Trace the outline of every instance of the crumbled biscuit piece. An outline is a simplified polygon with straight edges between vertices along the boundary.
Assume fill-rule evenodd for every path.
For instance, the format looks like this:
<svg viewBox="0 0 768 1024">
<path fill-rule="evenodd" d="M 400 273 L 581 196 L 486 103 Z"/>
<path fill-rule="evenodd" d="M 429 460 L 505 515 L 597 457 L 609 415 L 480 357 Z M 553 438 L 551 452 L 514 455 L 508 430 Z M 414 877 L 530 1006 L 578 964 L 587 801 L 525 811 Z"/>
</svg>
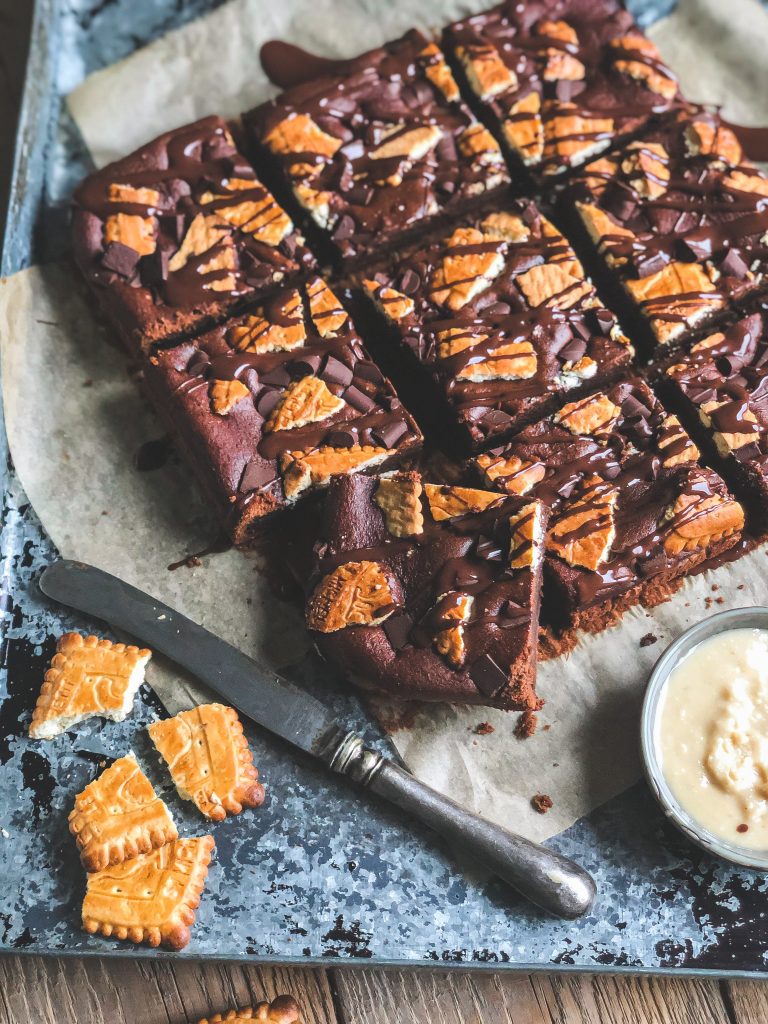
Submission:
<svg viewBox="0 0 768 1024">
<path fill-rule="evenodd" d="M 743 429 L 736 432 L 726 432 L 718 430 L 713 431 L 713 439 L 719 454 L 725 456 L 734 452 L 747 445 L 754 443 L 761 431 L 758 419 L 750 408 L 746 408 L 740 415 L 740 425 Z"/>
<path fill-rule="evenodd" d="M 287 452 L 281 458 L 281 467 L 285 496 L 290 501 L 294 500 L 310 486 L 325 487 L 334 475 L 356 472 L 377 465 L 393 454 L 392 450 L 379 447 L 354 445 L 346 448 L 337 448 L 325 446 L 313 451 L 305 452 Z"/>
<path fill-rule="evenodd" d="M 533 267 L 517 277 L 516 282 L 522 291 L 531 307 L 536 308 L 546 305 L 555 305 L 561 309 L 571 308 L 584 298 L 592 293 L 592 287 L 584 276 L 581 266 L 577 259 L 554 263 L 544 263 Z"/>
<path fill-rule="evenodd" d="M 154 218 L 122 213 L 109 215 L 105 223 L 105 243 L 119 243 L 132 249 L 142 256 L 150 255 L 156 250 L 156 222 Z"/>
<path fill-rule="evenodd" d="M 322 228 L 328 229 L 331 224 L 331 202 L 333 197 L 330 192 L 316 189 L 311 186 L 299 181 L 294 184 L 293 191 L 300 205 L 309 212 L 315 222 Z"/>
<path fill-rule="evenodd" d="M 299 157 L 306 155 L 318 156 L 327 160 L 333 157 L 342 144 L 342 140 L 323 131 L 308 115 L 301 113 L 293 113 L 274 127 L 264 139 L 265 144 L 273 153 L 285 155 L 295 154 Z M 298 160 L 290 165 L 289 173 L 293 176 L 302 177 L 312 177 L 319 173 L 322 166 L 321 162 L 311 162 Z"/>
<path fill-rule="evenodd" d="M 739 532 L 744 527 L 744 515 L 742 507 L 733 499 L 716 494 L 707 495 L 683 492 L 666 512 L 665 517 L 669 524 L 669 531 L 664 539 L 664 551 L 671 556 L 700 548 L 705 549 L 715 543 Z"/>
<path fill-rule="evenodd" d="M 553 807 L 553 800 L 548 794 L 536 794 L 531 799 L 531 803 L 534 810 L 541 814 L 543 814 Z"/>
<path fill-rule="evenodd" d="M 383 477 L 378 483 L 374 498 L 376 503 L 383 513 L 387 529 L 394 536 L 400 538 L 417 536 L 423 532 L 424 521 L 421 503 L 421 497 L 423 490 L 421 479 L 417 473 L 404 474 L 400 473 L 390 477 Z"/>
<path fill-rule="evenodd" d="M 439 522 L 468 514 L 482 511 L 504 499 L 499 493 L 488 492 L 477 489 L 447 485 L 424 484 L 432 519 Z"/>
<path fill-rule="evenodd" d="M 156 947 L 162 945 L 173 950 L 180 950 L 188 944 L 196 910 L 199 905 L 214 845 L 212 836 L 176 840 L 148 854 L 89 875 L 82 910 L 82 924 L 86 932 Z"/>
<path fill-rule="evenodd" d="M 274 409 L 265 424 L 265 432 L 296 429 L 326 419 L 342 410 L 345 406 L 345 401 L 333 394 L 322 379 L 312 376 L 307 376 L 299 380 L 292 382 L 285 390 L 279 403 Z"/>
<path fill-rule="evenodd" d="M 440 655 L 446 658 L 450 665 L 455 668 L 459 668 L 463 665 L 466 654 L 466 646 L 464 636 L 464 624 L 470 620 L 474 604 L 474 597 L 467 594 L 460 594 L 454 601 L 441 615 L 442 619 L 455 622 L 455 625 L 448 626 L 437 633 L 434 639 L 435 648 Z M 441 595 L 440 602 L 449 596 L 453 599 L 453 595 Z"/>
<path fill-rule="evenodd" d="M 504 269 L 505 262 L 502 253 L 495 249 L 491 251 L 475 251 L 478 247 L 482 248 L 488 244 L 481 231 L 469 226 L 455 229 L 447 243 L 448 253 L 434 273 L 431 284 L 431 295 L 435 302 L 445 305 L 454 312 L 460 310 L 495 279 Z"/>
<path fill-rule="evenodd" d="M 611 401 L 605 393 L 598 393 L 564 405 L 553 417 L 554 422 L 558 423 L 575 435 L 591 435 L 610 434 L 621 415 L 621 408 Z"/>
<path fill-rule="evenodd" d="M 418 53 L 420 57 L 431 60 L 424 68 L 425 75 L 449 102 L 455 102 L 461 97 L 458 86 L 449 67 L 443 58 L 440 50 L 436 44 L 431 43 Z"/>
<path fill-rule="evenodd" d="M 490 132 L 480 122 L 471 125 L 463 131 L 458 141 L 459 149 L 462 154 L 468 158 L 478 157 L 481 164 L 502 163 L 502 158 L 498 144 Z"/>
<path fill-rule="evenodd" d="M 627 156 L 622 160 L 621 169 L 639 194 L 648 198 L 655 199 L 666 193 L 670 178 L 668 155 L 664 147 L 657 143 L 634 142 L 627 147 Z"/>
<path fill-rule="evenodd" d="M 686 125 L 684 132 L 686 148 L 690 156 L 706 156 L 721 160 L 728 166 L 737 166 L 743 160 L 743 152 L 741 146 L 732 130 L 721 124 L 703 120 L 695 120 Z"/>
<path fill-rule="evenodd" d="M 369 153 L 370 160 L 386 160 L 397 157 L 401 157 L 414 161 L 422 159 L 440 140 L 442 136 L 442 130 L 435 125 L 422 125 L 412 128 L 406 129 L 404 125 L 396 125 L 389 130 L 383 142 Z"/>
<path fill-rule="evenodd" d="M 237 259 L 233 241 L 230 234 L 231 227 L 213 215 L 196 214 L 189 227 L 180 247 L 170 260 L 168 266 L 170 272 L 177 272 L 184 268 L 192 257 L 199 257 L 211 252 L 211 258 L 198 268 L 202 275 L 217 273 L 223 275 L 208 282 L 205 286 L 215 291 L 231 291 L 235 289 L 236 279 L 231 272 L 237 268 Z"/>
<path fill-rule="evenodd" d="M 217 202 L 216 215 L 264 244 L 275 247 L 293 230 L 293 224 L 290 218 L 277 204 L 269 192 L 256 179 L 229 178 L 226 186 L 231 194 L 219 194 L 208 191 L 201 195 L 200 202 L 204 205 Z M 236 204 L 222 203 L 221 200 L 229 200 L 233 191 L 251 191 L 255 197 Z"/>
<path fill-rule="evenodd" d="M 84 868 L 89 872 L 100 871 L 110 865 L 116 865 L 160 847 L 178 837 L 177 829 L 164 803 L 157 795 L 133 756 L 129 755 L 118 759 L 76 796 L 74 808 L 69 815 L 69 828 L 75 838 Z"/>
<path fill-rule="evenodd" d="M 768 179 L 759 174 L 756 170 L 751 172 L 742 170 L 732 170 L 723 180 L 723 185 L 732 190 L 768 197 Z"/>
<path fill-rule="evenodd" d="M 573 27 L 562 21 L 541 20 L 538 24 L 536 31 L 539 36 L 556 40 L 563 43 L 566 47 L 547 47 L 545 53 L 547 60 L 542 76 L 545 81 L 574 80 L 584 79 L 586 71 L 582 62 L 569 51 L 569 47 L 578 51 L 578 37 Z"/>
<path fill-rule="evenodd" d="M 340 329 L 345 325 L 348 319 L 348 315 L 335 295 L 323 279 L 318 277 L 311 281 L 307 288 L 311 316 L 320 336 L 324 338 L 335 337 Z"/>
<path fill-rule="evenodd" d="M 677 95 L 677 82 L 671 72 L 662 65 L 660 53 L 654 43 L 646 37 L 639 34 L 612 40 L 611 45 L 615 49 L 614 65 L 619 72 L 624 73 L 636 80 L 643 82 L 653 92 L 667 100 L 671 100 Z"/>
<path fill-rule="evenodd" d="M 241 324 L 235 325 L 227 331 L 227 342 L 237 351 L 255 352 L 260 354 L 277 351 L 289 351 L 303 345 L 306 339 L 306 331 L 303 318 L 303 306 L 299 291 L 291 290 L 286 295 L 281 304 L 277 322 L 272 322 L 259 315 L 251 315 Z"/>
<path fill-rule="evenodd" d="M 723 296 L 706 294 L 717 290 L 704 269 L 697 264 L 674 261 L 656 273 L 640 279 L 630 279 L 625 282 L 625 286 L 634 300 L 643 307 L 649 316 L 656 335 L 661 343 L 667 343 L 683 332 L 686 328 L 694 325 L 725 304 Z"/>
<path fill-rule="evenodd" d="M 237 713 L 234 709 L 215 703 L 199 706 L 170 718 L 149 724 L 148 731 L 153 743 L 167 764 L 176 789 L 182 799 L 194 802 L 203 815 L 215 821 L 225 820 L 227 814 L 238 815 L 245 807 L 256 808 L 264 802 L 264 791 Z"/>
<path fill-rule="evenodd" d="M 477 457 L 476 463 L 483 473 L 485 479 L 489 486 L 501 484 L 508 493 L 522 496 L 543 479 L 547 473 L 543 462 L 532 462 L 524 461 L 513 455 L 507 457 L 484 454 Z"/>
<path fill-rule="evenodd" d="M 504 63 L 495 47 L 488 45 L 481 48 L 473 47 L 471 54 L 465 47 L 458 47 L 456 53 L 463 67 L 469 83 L 476 95 L 483 101 L 518 87 L 518 78 L 515 72 Z"/>
<path fill-rule="evenodd" d="M 132 204 L 146 206 L 150 208 L 157 208 L 160 203 L 160 194 L 157 190 L 147 187 L 138 187 L 117 183 L 110 183 L 108 190 L 108 201 L 123 204 Z"/>
<path fill-rule="evenodd" d="M 611 247 L 625 239 L 634 237 L 632 232 L 616 222 L 610 215 L 593 204 L 578 202 L 576 206 L 580 216 L 592 240 L 605 255 L 608 264 L 626 262 L 625 257 L 616 257 L 611 251 Z"/>
<path fill-rule="evenodd" d="M 481 223 L 482 234 L 487 241 L 506 241 L 514 243 L 521 243 L 527 241 L 530 236 L 530 230 L 521 217 L 502 211 L 497 211 L 486 216 Z"/>
<path fill-rule="evenodd" d="M 528 341 L 504 343 L 488 352 L 484 357 L 472 361 L 458 372 L 457 379 L 480 382 L 503 379 L 508 380 L 530 379 L 537 373 L 537 356 L 532 344 Z"/>
<path fill-rule="evenodd" d="M 545 116 L 544 129 L 544 159 L 552 162 L 557 166 L 563 163 L 572 164 L 576 158 L 582 160 L 606 147 L 613 137 L 614 123 L 611 118 L 589 117 L 584 115 L 575 103 L 559 103 L 554 107 L 549 100 L 546 106 Z"/>
<path fill-rule="evenodd" d="M 383 567 L 374 561 L 349 562 L 339 566 L 321 580 L 311 597 L 307 609 L 307 624 L 310 629 L 325 633 L 334 632 L 353 625 L 378 625 L 391 615 L 396 606 L 389 579 Z"/>
<path fill-rule="evenodd" d="M 67 633 L 58 640 L 56 653 L 46 674 L 33 714 L 29 732 L 33 739 L 51 739 L 92 716 L 101 716 L 114 721 L 123 721 L 131 711 L 135 695 L 144 678 L 145 667 L 151 657 L 151 651 L 91 636 Z"/>
<path fill-rule="evenodd" d="M 668 414 L 663 420 L 661 433 L 658 443 L 659 452 L 662 457 L 663 465 L 668 468 L 696 461 L 700 454 L 696 446 L 691 440 L 683 429 L 676 415 Z"/>
<path fill-rule="evenodd" d="M 594 571 L 608 558 L 615 535 L 614 510 L 618 493 L 612 486 L 595 478 L 587 482 L 585 491 L 581 498 L 565 509 L 556 519 L 550 530 L 547 548 L 572 566 L 579 566 Z"/>
<path fill-rule="evenodd" d="M 263 1022 L 263 1024 L 299 1024 L 300 1011 L 297 1004 L 293 997 L 286 995 L 280 995 L 270 1002 L 261 1002 L 252 1007 L 234 1010 L 201 1020 L 197 1024 L 253 1024 L 253 1022 Z"/>
<path fill-rule="evenodd" d="M 517 151 L 525 165 L 537 164 L 544 152 L 544 129 L 541 113 L 541 99 L 538 92 L 532 91 L 511 106 L 508 118 L 504 121 L 503 128 L 505 137 L 510 146 Z"/>
<path fill-rule="evenodd" d="M 240 381 L 236 379 L 228 380 L 215 379 L 210 383 L 209 394 L 212 410 L 216 415 L 225 416 L 243 399 L 247 397 L 250 393 L 247 387 Z"/>
<path fill-rule="evenodd" d="M 593 161 L 581 172 L 580 179 L 584 184 L 587 191 L 596 196 L 602 195 L 608 182 L 612 179 L 619 165 L 617 158 L 606 156 Z"/>
<path fill-rule="evenodd" d="M 390 320 L 399 322 L 412 313 L 414 309 L 414 303 L 413 299 L 391 287 L 379 285 L 375 280 L 366 279 L 363 283 L 368 295 L 380 311 Z"/>
<path fill-rule="evenodd" d="M 508 565 L 513 569 L 519 569 L 536 566 L 540 558 L 541 546 L 544 538 L 543 515 L 543 505 L 537 501 L 533 501 L 514 514 L 509 518 L 510 532 L 510 543 Z"/>
</svg>

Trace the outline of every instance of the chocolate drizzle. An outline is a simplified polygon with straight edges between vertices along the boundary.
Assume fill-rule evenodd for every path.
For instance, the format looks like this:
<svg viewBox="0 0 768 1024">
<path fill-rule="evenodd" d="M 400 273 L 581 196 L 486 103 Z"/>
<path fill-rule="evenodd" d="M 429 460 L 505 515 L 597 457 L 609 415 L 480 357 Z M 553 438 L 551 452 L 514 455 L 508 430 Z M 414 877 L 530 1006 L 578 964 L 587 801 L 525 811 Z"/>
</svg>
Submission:
<svg viewBox="0 0 768 1024">
<path fill-rule="evenodd" d="M 288 89 L 318 77 L 343 73 L 349 61 L 324 57 L 309 52 L 294 44 L 279 40 L 270 40 L 261 46 L 259 57 L 262 68 L 270 81 L 279 88 Z"/>
</svg>

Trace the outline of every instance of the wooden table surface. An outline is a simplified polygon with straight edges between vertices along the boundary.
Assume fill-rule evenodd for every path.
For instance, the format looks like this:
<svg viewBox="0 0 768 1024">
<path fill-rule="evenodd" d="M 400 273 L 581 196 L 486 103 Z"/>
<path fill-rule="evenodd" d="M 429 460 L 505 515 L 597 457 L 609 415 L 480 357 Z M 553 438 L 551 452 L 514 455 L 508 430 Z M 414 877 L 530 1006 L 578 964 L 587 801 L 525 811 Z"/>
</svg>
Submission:
<svg viewBox="0 0 768 1024">
<path fill-rule="evenodd" d="M 200 965 L 188 962 L 45 958 L 28 956 L 0 956 L 0 1024 L 193 1024 L 203 1017 L 288 992 L 299 1001 L 306 1024 L 573 1024 L 768 1024 L 768 986 L 760 982 L 543 974 L 520 976 L 426 970 L 403 972 L 367 968 L 284 969 L 225 963 Z M 0 0 L 0 179 L 3 218 L 12 157 L 12 144 L 24 70 L 31 4 L 22 0 Z"/>
</svg>

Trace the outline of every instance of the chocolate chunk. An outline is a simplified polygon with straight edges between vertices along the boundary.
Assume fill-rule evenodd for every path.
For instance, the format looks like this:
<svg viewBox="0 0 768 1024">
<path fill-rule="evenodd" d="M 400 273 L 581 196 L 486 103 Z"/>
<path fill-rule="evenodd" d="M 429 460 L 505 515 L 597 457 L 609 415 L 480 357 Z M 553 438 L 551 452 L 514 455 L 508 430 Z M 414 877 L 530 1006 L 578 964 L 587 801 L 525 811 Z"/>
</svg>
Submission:
<svg viewBox="0 0 768 1024">
<path fill-rule="evenodd" d="M 586 352 L 587 346 L 583 340 L 573 340 L 558 352 L 558 356 L 562 361 L 574 364 L 579 361 Z"/>
<path fill-rule="evenodd" d="M 373 400 L 356 387 L 352 385 L 345 390 L 343 397 L 345 401 L 359 411 L 365 414 L 375 409 L 376 405 L 375 401 Z"/>
<path fill-rule="evenodd" d="M 651 252 L 643 255 L 636 256 L 633 263 L 636 273 L 639 278 L 644 278 L 660 272 L 667 265 L 667 260 L 664 254 L 659 252 Z"/>
<path fill-rule="evenodd" d="M 322 356 L 318 354 L 312 353 L 301 357 L 291 362 L 291 368 L 296 377 L 311 376 L 316 376 L 322 361 Z"/>
<path fill-rule="evenodd" d="M 720 269 L 723 274 L 741 280 L 745 279 L 749 273 L 749 268 L 738 250 L 730 248 L 720 265 Z"/>
<path fill-rule="evenodd" d="M 585 90 L 586 86 L 585 82 L 578 80 L 570 80 L 564 79 L 557 82 L 555 88 L 556 98 L 562 102 L 568 103 L 576 96 Z"/>
<path fill-rule="evenodd" d="M 247 493 L 252 491 L 261 489 L 267 484 L 276 479 L 275 469 L 273 465 L 261 459 L 253 458 L 247 464 L 242 474 L 238 489 L 240 493 Z"/>
<path fill-rule="evenodd" d="M 624 185 L 613 183 L 606 188 L 602 198 L 602 205 L 613 217 L 622 222 L 629 221 L 637 208 L 637 202 L 630 191 Z"/>
<path fill-rule="evenodd" d="M 265 389 L 258 398 L 256 403 L 256 407 L 260 415 L 266 419 L 280 402 L 281 394 L 280 390 L 270 389 Z"/>
<path fill-rule="evenodd" d="M 683 247 L 697 260 L 706 259 L 710 258 L 713 253 L 714 246 L 714 242 L 711 231 L 705 227 L 690 232 L 683 238 L 682 243 Z"/>
<path fill-rule="evenodd" d="M 605 309 L 598 309 L 595 314 L 597 325 L 602 334 L 609 335 L 616 323 L 616 320 L 613 314 L 609 311 Z"/>
<path fill-rule="evenodd" d="M 455 162 L 458 156 L 455 141 L 451 134 L 445 133 L 436 146 L 436 153 L 440 160 L 450 163 Z"/>
<path fill-rule="evenodd" d="M 329 355 L 321 371 L 321 377 L 326 383 L 337 384 L 343 387 L 350 385 L 353 379 L 354 373 L 348 366 L 333 356 Z"/>
<path fill-rule="evenodd" d="M 240 374 L 238 379 L 247 387 L 251 394 L 255 395 L 258 393 L 259 385 L 259 378 L 258 373 L 254 367 L 248 367 Z"/>
<path fill-rule="evenodd" d="M 355 374 L 362 379 L 374 383 L 378 383 L 384 380 L 383 374 L 375 363 L 365 360 L 360 360 L 355 367 Z"/>
<path fill-rule="evenodd" d="M 158 248 L 153 253 L 142 258 L 140 262 L 140 269 L 142 278 L 148 286 L 160 285 L 168 279 L 170 256 L 169 250 Z"/>
<path fill-rule="evenodd" d="M 210 359 L 207 353 L 202 351 L 195 351 L 188 363 L 186 369 L 186 373 L 193 377 L 200 376 L 204 376 L 210 364 Z"/>
<path fill-rule="evenodd" d="M 500 561 L 504 556 L 502 548 L 498 542 L 492 538 L 481 535 L 477 538 L 475 549 L 475 554 L 479 557 L 489 561 Z"/>
<path fill-rule="evenodd" d="M 394 448 L 398 441 L 404 436 L 407 431 L 407 425 L 404 421 L 400 420 L 377 427 L 372 430 L 372 435 L 379 445 L 388 449 Z"/>
<path fill-rule="evenodd" d="M 119 242 L 109 242 L 105 248 L 101 261 L 103 266 L 124 278 L 132 278 L 141 255 L 135 250 Z"/>
<path fill-rule="evenodd" d="M 262 383 L 281 388 L 287 387 L 292 380 L 286 369 L 281 366 L 276 366 L 261 375 Z"/>
<path fill-rule="evenodd" d="M 327 441 L 330 446 L 337 448 L 346 448 L 351 447 L 357 443 L 356 431 L 351 428 L 338 428 L 329 432 L 327 436 Z"/>
<path fill-rule="evenodd" d="M 480 692 L 491 698 L 508 685 L 508 675 L 487 652 L 473 663 L 469 670 L 470 677 Z"/>
<path fill-rule="evenodd" d="M 402 612 L 391 616 L 383 622 L 383 629 L 393 648 L 396 652 L 402 649 L 408 644 L 408 640 L 413 624 L 413 618 L 406 612 Z"/>
<path fill-rule="evenodd" d="M 356 230 L 356 225 L 354 219 L 348 215 L 342 215 L 332 233 L 335 240 L 340 241 L 348 239 L 352 237 Z"/>
<path fill-rule="evenodd" d="M 421 284 L 421 279 L 418 273 L 412 269 L 409 268 L 404 271 L 400 277 L 399 285 L 402 292 L 408 295 L 412 295 L 417 292 Z"/>
</svg>

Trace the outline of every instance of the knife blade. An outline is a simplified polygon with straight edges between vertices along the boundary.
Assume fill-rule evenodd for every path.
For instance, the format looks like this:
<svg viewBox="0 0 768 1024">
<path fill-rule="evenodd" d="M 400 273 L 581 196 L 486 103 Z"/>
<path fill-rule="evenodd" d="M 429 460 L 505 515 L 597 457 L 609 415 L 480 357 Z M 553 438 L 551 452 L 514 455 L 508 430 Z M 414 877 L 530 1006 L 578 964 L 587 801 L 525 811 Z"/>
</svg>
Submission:
<svg viewBox="0 0 768 1024">
<path fill-rule="evenodd" d="M 245 715 L 276 735 L 322 760 L 325 764 L 401 808 L 477 858 L 530 900 L 557 916 L 573 918 L 589 911 L 597 889 L 590 875 L 570 859 L 492 823 L 428 787 L 393 762 L 365 746 L 359 735 L 341 728 L 317 700 L 180 613 L 111 574 L 81 562 L 62 559 L 46 568 L 38 581 L 41 591 L 52 599 L 123 630 L 183 666 Z"/>
</svg>

